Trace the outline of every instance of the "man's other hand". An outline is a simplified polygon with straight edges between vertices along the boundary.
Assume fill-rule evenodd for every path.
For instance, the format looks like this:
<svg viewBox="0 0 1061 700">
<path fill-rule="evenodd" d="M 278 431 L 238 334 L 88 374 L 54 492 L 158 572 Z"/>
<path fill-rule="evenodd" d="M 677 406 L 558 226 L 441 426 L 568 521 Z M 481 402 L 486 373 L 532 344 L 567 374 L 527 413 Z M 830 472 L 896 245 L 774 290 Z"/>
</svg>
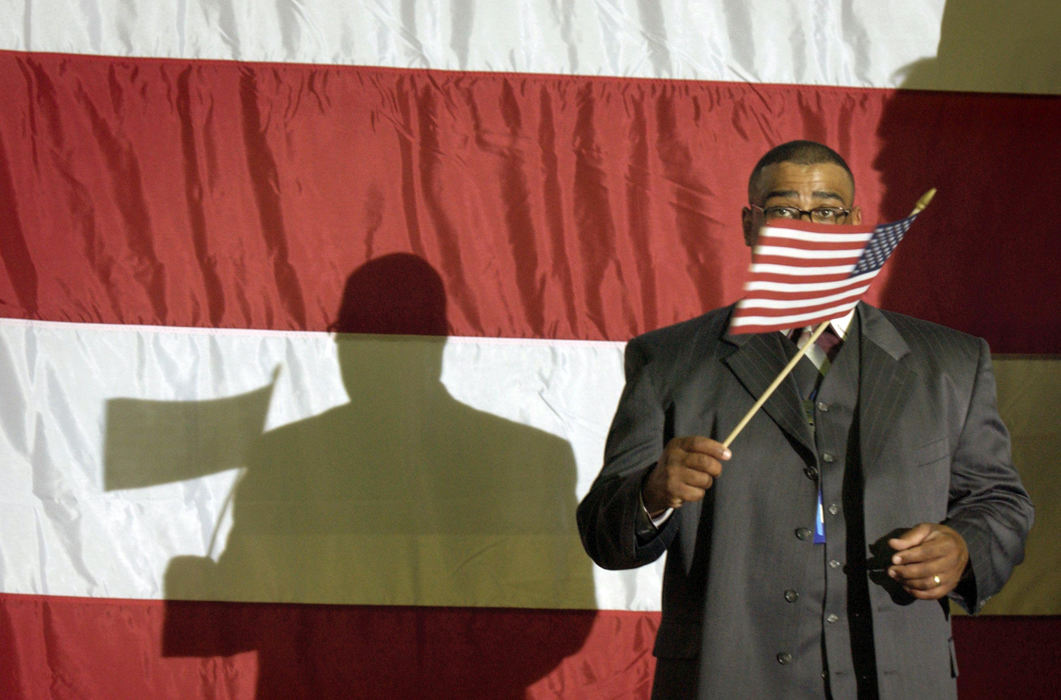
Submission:
<svg viewBox="0 0 1061 700">
<path fill-rule="evenodd" d="M 892 565 L 888 569 L 888 575 L 901 584 L 906 591 L 918 599 L 939 599 L 946 595 L 958 585 L 969 559 L 966 543 L 960 534 L 946 525 L 922 522 L 898 536 L 889 540 L 888 544 L 895 552 L 892 557 Z"/>
<path fill-rule="evenodd" d="M 642 496 L 645 507 L 654 518 L 668 508 L 679 508 L 683 503 L 701 500 L 716 478 L 720 477 L 722 470 L 721 461 L 728 460 L 732 453 L 720 443 L 702 436 L 686 436 L 672 439 L 668 442 L 657 464 L 644 482 Z"/>
</svg>

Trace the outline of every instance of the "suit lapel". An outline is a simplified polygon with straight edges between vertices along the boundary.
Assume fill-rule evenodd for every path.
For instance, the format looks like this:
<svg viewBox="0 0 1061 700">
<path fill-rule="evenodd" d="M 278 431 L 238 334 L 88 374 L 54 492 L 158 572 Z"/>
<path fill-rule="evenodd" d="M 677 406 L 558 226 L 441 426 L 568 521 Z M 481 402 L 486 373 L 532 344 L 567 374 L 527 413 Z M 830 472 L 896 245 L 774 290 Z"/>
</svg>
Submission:
<svg viewBox="0 0 1061 700">
<path fill-rule="evenodd" d="M 757 400 L 784 367 L 788 359 L 784 345 L 785 338 L 777 332 L 751 335 L 725 335 L 720 349 L 722 362 L 726 364 L 753 398 Z M 804 414 L 793 377 L 789 376 L 765 403 L 762 410 L 784 431 L 813 453 L 814 449 L 813 437 Z"/>
<path fill-rule="evenodd" d="M 864 469 L 875 463 L 888 441 L 896 422 L 895 417 L 908 399 L 916 376 L 909 368 L 903 358 L 911 352 L 900 334 L 879 310 L 861 303 L 859 309 L 862 334 L 859 397 L 859 413 L 862 463 Z"/>
</svg>

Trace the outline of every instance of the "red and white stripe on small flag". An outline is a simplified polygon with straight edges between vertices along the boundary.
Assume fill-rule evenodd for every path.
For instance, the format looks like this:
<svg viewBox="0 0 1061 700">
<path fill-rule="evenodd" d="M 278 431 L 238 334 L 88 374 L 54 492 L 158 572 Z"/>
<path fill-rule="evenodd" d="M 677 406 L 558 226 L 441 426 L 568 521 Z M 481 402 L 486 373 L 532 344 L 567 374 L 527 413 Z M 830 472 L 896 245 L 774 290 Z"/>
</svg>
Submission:
<svg viewBox="0 0 1061 700">
<path fill-rule="evenodd" d="M 896 222 L 875 225 L 841 225 L 796 221 L 773 221 L 761 229 L 752 257 L 751 277 L 745 286 L 745 295 L 738 303 L 730 323 L 730 333 L 759 333 L 815 325 L 846 315 L 867 292 L 871 283 L 916 218 L 915 213 Z"/>
</svg>

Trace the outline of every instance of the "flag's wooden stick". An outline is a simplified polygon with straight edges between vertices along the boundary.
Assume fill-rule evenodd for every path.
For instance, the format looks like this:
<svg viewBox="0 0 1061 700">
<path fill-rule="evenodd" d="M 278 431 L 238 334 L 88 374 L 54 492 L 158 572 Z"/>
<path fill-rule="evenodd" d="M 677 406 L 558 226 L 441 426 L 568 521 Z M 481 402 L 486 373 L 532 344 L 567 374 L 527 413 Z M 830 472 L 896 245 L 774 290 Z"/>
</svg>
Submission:
<svg viewBox="0 0 1061 700">
<path fill-rule="evenodd" d="M 814 330 L 809 339 L 799 350 L 767 388 L 722 443 L 724 447 L 728 448 L 732 442 L 773 393 L 829 325 L 830 321 L 824 321 Z M 928 206 L 936 192 L 936 188 L 931 188 L 919 198 L 910 215 L 919 213 Z"/>
<path fill-rule="evenodd" d="M 724 441 L 722 445 L 727 448 L 787 376 L 829 325 L 828 320 L 821 323 L 813 332 L 809 340 L 793 357 L 766 389 Z"/>
</svg>

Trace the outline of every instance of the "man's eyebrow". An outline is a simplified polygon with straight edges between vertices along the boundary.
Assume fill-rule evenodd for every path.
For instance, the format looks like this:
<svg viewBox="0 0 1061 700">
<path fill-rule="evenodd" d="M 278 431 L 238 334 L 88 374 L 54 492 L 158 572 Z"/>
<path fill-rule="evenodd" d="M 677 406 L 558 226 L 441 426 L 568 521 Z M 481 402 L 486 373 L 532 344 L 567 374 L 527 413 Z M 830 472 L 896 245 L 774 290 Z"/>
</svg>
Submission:
<svg viewBox="0 0 1061 700">
<path fill-rule="evenodd" d="M 836 199 L 843 203 L 844 199 L 839 193 L 832 191 L 815 191 L 811 193 L 814 198 L 831 199 Z"/>
<path fill-rule="evenodd" d="M 799 193 L 794 190 L 773 190 L 766 194 L 763 201 L 765 201 L 775 197 L 788 198 L 798 197 Z M 820 199 L 834 199 L 838 200 L 844 204 L 844 199 L 838 192 L 830 191 L 812 191 L 812 197 Z"/>
</svg>

